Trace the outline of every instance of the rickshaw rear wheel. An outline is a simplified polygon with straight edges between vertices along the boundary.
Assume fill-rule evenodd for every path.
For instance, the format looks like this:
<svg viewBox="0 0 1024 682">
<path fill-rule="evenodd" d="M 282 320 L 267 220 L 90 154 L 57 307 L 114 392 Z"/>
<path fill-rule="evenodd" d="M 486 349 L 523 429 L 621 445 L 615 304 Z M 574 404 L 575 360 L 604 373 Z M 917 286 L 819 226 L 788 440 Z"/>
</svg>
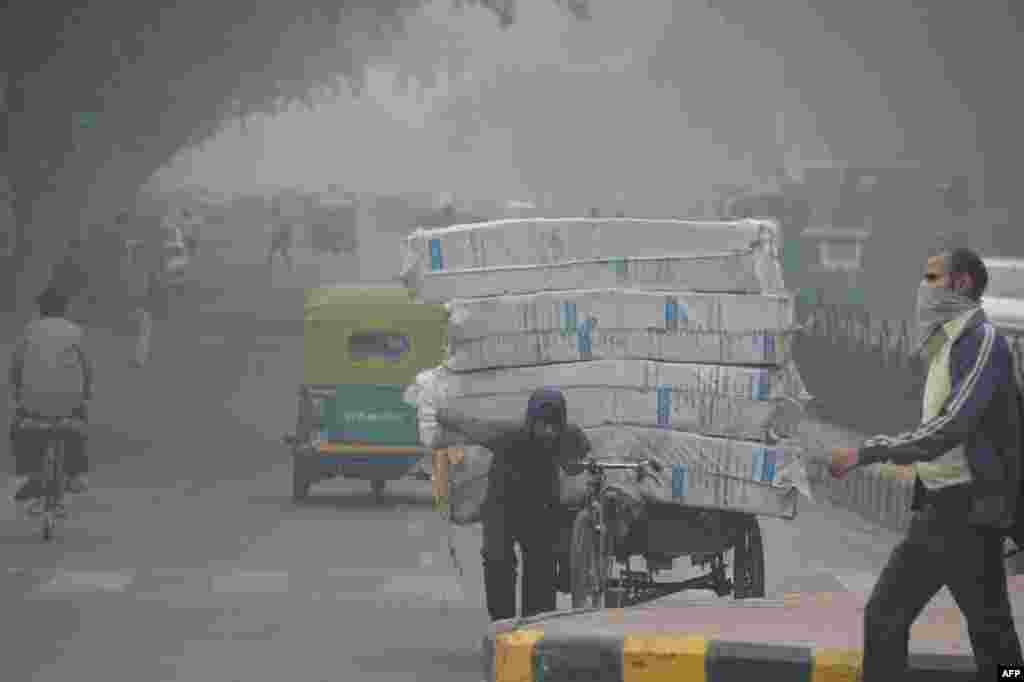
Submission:
<svg viewBox="0 0 1024 682">
<path fill-rule="evenodd" d="M 734 599 L 762 598 L 765 596 L 765 566 L 763 540 L 758 520 L 755 516 L 749 515 L 744 517 L 734 550 L 733 567 Z"/>
<path fill-rule="evenodd" d="M 308 497 L 311 483 L 306 477 L 303 464 L 299 455 L 293 455 L 292 462 L 292 500 L 298 502 L 304 500 Z"/>
</svg>

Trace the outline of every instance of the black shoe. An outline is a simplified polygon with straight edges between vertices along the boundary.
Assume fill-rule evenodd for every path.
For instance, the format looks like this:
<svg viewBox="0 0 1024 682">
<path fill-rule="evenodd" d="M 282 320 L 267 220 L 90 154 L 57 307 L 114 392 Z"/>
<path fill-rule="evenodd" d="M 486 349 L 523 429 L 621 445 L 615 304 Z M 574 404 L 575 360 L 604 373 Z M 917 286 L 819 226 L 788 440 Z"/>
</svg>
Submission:
<svg viewBox="0 0 1024 682">
<path fill-rule="evenodd" d="M 65 482 L 65 491 L 74 494 L 82 494 L 88 490 L 88 482 L 85 475 L 80 475 L 68 477 Z"/>
<path fill-rule="evenodd" d="M 571 593 L 571 587 L 570 572 L 565 562 L 559 561 L 556 566 L 555 585 L 557 591 L 566 594 Z"/>
</svg>

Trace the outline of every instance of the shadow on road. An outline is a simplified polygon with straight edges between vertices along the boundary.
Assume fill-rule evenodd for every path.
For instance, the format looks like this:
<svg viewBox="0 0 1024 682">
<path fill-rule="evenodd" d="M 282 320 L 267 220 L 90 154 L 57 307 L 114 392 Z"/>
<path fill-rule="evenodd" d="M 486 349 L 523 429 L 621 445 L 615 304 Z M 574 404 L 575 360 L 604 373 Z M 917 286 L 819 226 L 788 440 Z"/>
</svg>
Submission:
<svg viewBox="0 0 1024 682">
<path fill-rule="evenodd" d="M 484 660 L 480 651 L 473 650 L 442 652 L 426 649 L 389 650 L 386 654 L 377 656 L 357 656 L 352 658 L 352 662 L 363 672 L 381 674 L 386 673 L 407 674 L 411 669 L 426 677 L 426 672 L 441 671 L 448 673 L 472 674 L 484 672 Z"/>
</svg>

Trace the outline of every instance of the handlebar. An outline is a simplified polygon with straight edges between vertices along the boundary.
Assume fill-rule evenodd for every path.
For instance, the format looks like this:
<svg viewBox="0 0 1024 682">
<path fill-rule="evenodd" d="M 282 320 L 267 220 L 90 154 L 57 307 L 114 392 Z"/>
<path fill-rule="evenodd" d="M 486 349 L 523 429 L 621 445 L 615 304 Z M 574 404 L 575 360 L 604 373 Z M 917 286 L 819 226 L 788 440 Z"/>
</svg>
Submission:
<svg viewBox="0 0 1024 682">
<path fill-rule="evenodd" d="M 656 473 L 660 473 L 663 469 L 661 464 L 651 459 L 636 461 L 620 461 L 598 460 L 590 458 L 585 461 L 584 465 L 587 470 L 593 472 L 602 472 L 606 470 L 623 470 L 640 472 L 648 469 Z"/>
<path fill-rule="evenodd" d="M 18 429 L 23 430 L 46 431 L 71 431 L 76 432 L 82 429 L 87 424 L 84 419 L 77 417 L 44 417 L 33 415 L 17 416 L 15 422 Z"/>
</svg>

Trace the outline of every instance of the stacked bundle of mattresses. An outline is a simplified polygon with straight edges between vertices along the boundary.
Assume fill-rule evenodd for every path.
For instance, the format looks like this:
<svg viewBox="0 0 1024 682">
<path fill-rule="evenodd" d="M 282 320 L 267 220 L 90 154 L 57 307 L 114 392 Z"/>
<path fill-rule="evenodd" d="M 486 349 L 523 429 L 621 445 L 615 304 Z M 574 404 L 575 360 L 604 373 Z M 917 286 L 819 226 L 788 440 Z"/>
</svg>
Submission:
<svg viewBox="0 0 1024 682">
<path fill-rule="evenodd" d="M 653 458 L 663 465 L 661 477 L 639 483 L 625 474 L 611 482 L 644 500 L 785 517 L 795 515 L 796 485 L 804 470 L 798 451 L 785 443 L 802 418 L 806 393 L 790 352 L 795 331 L 793 299 L 784 289 L 777 252 L 778 229 L 772 221 L 748 220 L 732 222 L 622 219 L 536 219 L 509 220 L 416 231 L 405 242 L 403 280 L 421 301 L 447 304 L 450 314 L 446 365 L 421 374 L 413 393 L 421 403 L 442 404 L 466 416 L 499 421 L 523 420 L 528 395 L 539 386 L 558 387 L 567 397 L 570 420 L 586 430 L 598 459 Z M 447 473 L 452 519 L 473 521 L 482 496 L 489 453 L 471 445 L 463 448 Z M 434 442 L 458 440 L 458 434 L 440 433 Z"/>
</svg>

